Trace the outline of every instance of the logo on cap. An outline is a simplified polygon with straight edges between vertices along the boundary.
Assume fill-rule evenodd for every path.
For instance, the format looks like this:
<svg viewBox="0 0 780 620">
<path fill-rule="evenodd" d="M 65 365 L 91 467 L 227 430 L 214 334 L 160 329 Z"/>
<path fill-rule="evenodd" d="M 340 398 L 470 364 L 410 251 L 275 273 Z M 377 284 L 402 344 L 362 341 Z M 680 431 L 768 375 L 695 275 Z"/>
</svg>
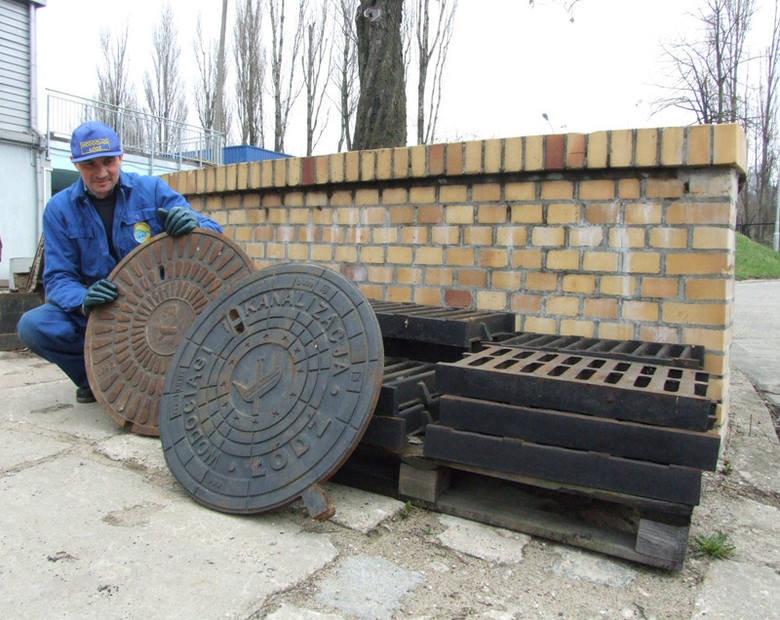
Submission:
<svg viewBox="0 0 780 620">
<path fill-rule="evenodd" d="M 110 144 L 108 138 L 104 138 L 100 139 L 96 139 L 82 142 L 80 144 L 81 155 L 86 155 L 92 153 L 111 150 Z"/>
</svg>

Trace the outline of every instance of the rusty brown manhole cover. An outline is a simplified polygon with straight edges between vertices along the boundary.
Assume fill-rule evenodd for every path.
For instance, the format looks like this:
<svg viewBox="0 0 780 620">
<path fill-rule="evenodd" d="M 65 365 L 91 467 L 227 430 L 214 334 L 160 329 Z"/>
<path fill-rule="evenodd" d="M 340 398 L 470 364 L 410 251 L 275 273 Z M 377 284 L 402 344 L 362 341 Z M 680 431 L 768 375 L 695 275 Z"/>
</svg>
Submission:
<svg viewBox="0 0 780 620">
<path fill-rule="evenodd" d="M 174 476 L 194 499 L 212 508 L 231 513 L 259 513 L 302 498 L 312 517 L 326 518 L 333 510 L 319 484 L 338 469 L 360 440 L 367 427 L 379 395 L 383 375 L 384 357 L 381 333 L 371 306 L 355 285 L 335 271 L 311 264 L 285 264 L 262 269 L 244 279 L 230 292 L 222 293 L 202 311 L 182 340 L 166 375 L 160 411 L 160 435 L 166 461 Z"/>
<path fill-rule="evenodd" d="M 253 271 L 251 259 L 235 244 L 218 233 L 199 228 L 189 234 L 174 238 L 164 234 L 158 235 L 129 253 L 112 271 L 108 278 L 117 286 L 119 294 L 113 303 L 95 309 L 90 315 L 87 326 L 85 346 L 86 367 L 90 385 L 98 402 L 117 423 L 136 433 L 154 436 L 159 435 L 158 420 L 159 403 L 166 369 L 184 334 L 207 303 Z"/>
</svg>

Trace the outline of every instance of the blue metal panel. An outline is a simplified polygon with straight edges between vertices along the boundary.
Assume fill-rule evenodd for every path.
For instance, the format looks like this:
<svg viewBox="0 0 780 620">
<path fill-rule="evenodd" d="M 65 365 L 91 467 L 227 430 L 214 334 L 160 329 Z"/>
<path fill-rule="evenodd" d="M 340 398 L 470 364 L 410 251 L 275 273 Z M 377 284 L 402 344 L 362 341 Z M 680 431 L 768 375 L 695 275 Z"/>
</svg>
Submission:
<svg viewBox="0 0 780 620">
<path fill-rule="evenodd" d="M 290 155 L 278 152 L 267 150 L 259 147 L 248 145 L 240 145 L 236 146 L 223 147 L 223 164 L 258 161 L 290 157 Z"/>
</svg>

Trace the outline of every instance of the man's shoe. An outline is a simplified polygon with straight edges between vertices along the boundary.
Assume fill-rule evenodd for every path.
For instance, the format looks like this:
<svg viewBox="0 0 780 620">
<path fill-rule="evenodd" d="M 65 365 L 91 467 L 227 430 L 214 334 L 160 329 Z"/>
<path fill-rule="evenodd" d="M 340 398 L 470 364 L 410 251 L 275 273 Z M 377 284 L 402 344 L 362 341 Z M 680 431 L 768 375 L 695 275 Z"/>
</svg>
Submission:
<svg viewBox="0 0 780 620">
<path fill-rule="evenodd" d="M 90 387 L 78 387 L 76 393 L 76 399 L 78 403 L 91 403 L 96 401 L 94 396 Z"/>
</svg>

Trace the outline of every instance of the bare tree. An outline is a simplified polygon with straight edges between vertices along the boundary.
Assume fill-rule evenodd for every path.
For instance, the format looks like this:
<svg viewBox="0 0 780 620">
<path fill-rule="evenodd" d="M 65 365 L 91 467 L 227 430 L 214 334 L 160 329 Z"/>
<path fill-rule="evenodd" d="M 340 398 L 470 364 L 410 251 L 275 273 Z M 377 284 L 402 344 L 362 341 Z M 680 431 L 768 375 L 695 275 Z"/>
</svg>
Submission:
<svg viewBox="0 0 780 620">
<path fill-rule="evenodd" d="M 193 44 L 198 72 L 198 78 L 194 91 L 195 104 L 199 122 L 204 130 L 216 130 L 216 108 L 218 69 L 218 41 L 205 41 L 202 34 L 201 19 L 199 14 L 196 24 L 196 33 Z M 228 134 L 230 125 L 230 116 L 226 113 L 224 123 L 224 132 Z M 226 110 L 225 100 L 223 95 L 223 110 Z"/>
<path fill-rule="evenodd" d="M 324 125 L 320 125 L 320 116 L 329 74 L 331 67 L 331 51 L 332 39 L 326 36 L 326 27 L 328 11 L 328 0 L 322 0 L 318 10 L 312 10 L 307 14 L 301 59 L 301 65 L 306 98 L 306 137 L 307 141 L 306 154 L 311 155 L 324 130 Z"/>
<path fill-rule="evenodd" d="M 260 0 L 245 0 L 238 6 L 234 31 L 234 58 L 236 70 L 237 114 L 242 143 L 264 147 L 264 128 L 263 85 L 265 78 L 265 64 L 261 41 L 261 13 Z"/>
<path fill-rule="evenodd" d="M 146 71 L 144 75 L 144 88 L 146 103 L 150 113 L 158 118 L 155 129 L 155 139 L 163 150 L 170 150 L 180 142 L 180 137 L 174 134 L 176 124 L 186 122 L 187 110 L 179 68 L 180 48 L 177 42 L 177 32 L 175 28 L 172 8 L 169 3 L 163 6 L 159 23 L 152 36 L 152 73 Z"/>
<path fill-rule="evenodd" d="M 356 17 L 360 87 L 360 95 L 356 116 L 353 149 L 365 149 L 402 146 L 406 145 L 406 99 L 403 66 L 401 26 L 402 18 L 402 3 L 397 0 L 361 0 Z"/>
<path fill-rule="evenodd" d="M 458 0 L 420 0 L 416 0 L 414 5 L 416 47 L 418 66 L 417 95 L 417 144 L 430 143 L 434 139 L 441 97 L 443 72 L 452 35 L 454 16 Z M 435 30 L 431 31 L 431 3 L 434 7 Z M 429 70 L 432 66 L 433 71 L 429 82 Z"/>
<path fill-rule="evenodd" d="M 132 142 L 137 141 L 139 128 L 133 127 L 120 110 L 136 107 L 135 91 L 129 80 L 129 74 L 127 54 L 128 32 L 129 26 L 125 23 L 124 30 L 118 35 L 114 37 L 109 30 L 102 30 L 100 37 L 100 43 L 103 56 L 102 63 L 97 69 L 98 92 L 97 99 L 106 106 L 96 110 L 96 117 L 106 123 L 115 128 L 123 142 Z"/>
<path fill-rule="evenodd" d="M 357 51 L 356 34 L 354 24 L 354 16 L 357 8 L 358 0 L 339 0 L 338 13 L 334 16 L 335 26 L 332 60 L 332 70 L 330 74 L 330 80 L 337 95 L 334 102 L 339 112 L 340 132 L 337 150 L 351 150 L 352 140 L 352 124 L 358 98 L 357 57 Z"/>
<path fill-rule="evenodd" d="M 270 18 L 271 40 L 271 87 L 274 105 L 274 150 L 283 152 L 285 136 L 288 124 L 289 113 L 301 90 L 300 86 L 296 86 L 296 68 L 302 44 L 304 28 L 304 18 L 309 0 L 299 0 L 297 21 L 294 25 L 292 45 L 288 53 L 285 43 L 287 31 L 285 25 L 285 14 L 286 0 L 266 0 L 268 13 Z"/>
<path fill-rule="evenodd" d="M 755 0 L 706 0 L 706 4 L 697 17 L 703 27 L 704 35 L 701 41 L 681 41 L 665 51 L 677 74 L 677 81 L 672 87 L 673 95 L 659 100 L 660 108 L 675 107 L 693 112 L 700 123 L 746 122 L 745 100 L 739 93 L 744 87 L 742 80 L 745 58 L 745 42 L 754 8 Z"/>
</svg>

